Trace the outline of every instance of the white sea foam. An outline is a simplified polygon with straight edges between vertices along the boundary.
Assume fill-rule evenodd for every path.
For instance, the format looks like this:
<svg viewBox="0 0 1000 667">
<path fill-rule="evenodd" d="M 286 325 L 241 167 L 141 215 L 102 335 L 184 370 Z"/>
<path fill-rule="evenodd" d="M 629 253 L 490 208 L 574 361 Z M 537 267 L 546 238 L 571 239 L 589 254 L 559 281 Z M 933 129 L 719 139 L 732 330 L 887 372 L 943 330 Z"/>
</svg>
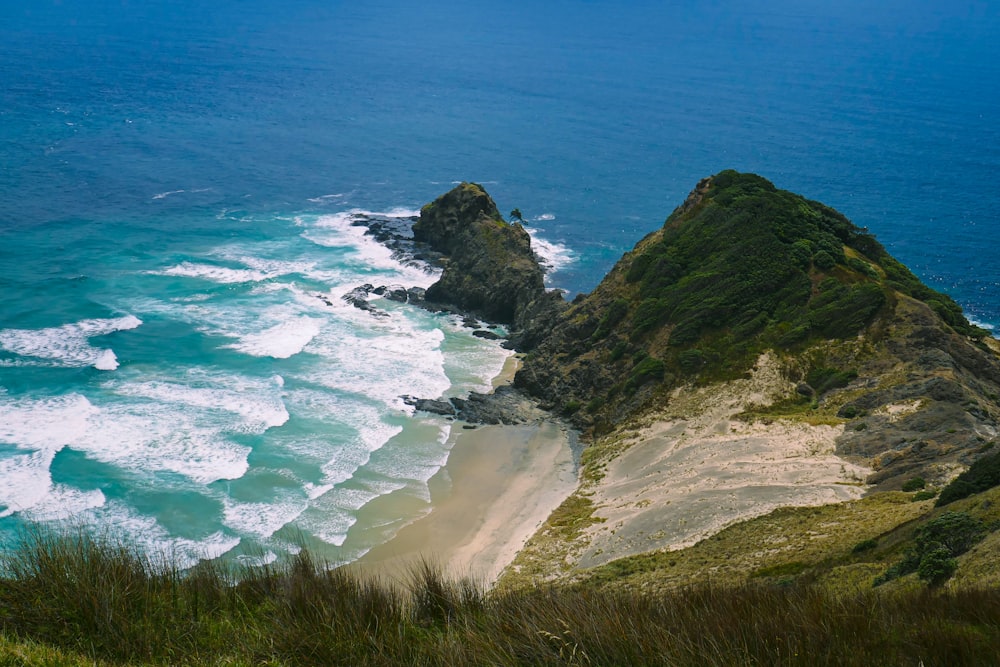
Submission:
<svg viewBox="0 0 1000 667">
<path fill-rule="evenodd" d="M 160 406 L 173 406 L 189 415 L 200 416 L 208 423 L 215 423 L 222 429 L 234 432 L 261 433 L 270 428 L 282 425 L 290 418 L 279 393 L 284 381 L 279 375 L 265 380 L 233 375 L 214 375 L 191 371 L 184 376 L 185 383 L 164 381 L 120 382 L 107 385 L 109 389 L 122 396 L 139 397 L 150 399 Z M 242 417 L 237 421 L 226 417 L 213 418 L 211 413 L 229 413 Z M 200 409 L 203 413 L 192 412 L 186 408 Z"/>
<path fill-rule="evenodd" d="M 352 478 L 361 468 L 369 463 L 372 453 L 382 448 L 393 437 L 397 435 L 402 431 L 401 427 L 388 425 L 378 422 L 360 427 L 358 437 L 349 441 L 332 456 L 322 467 L 325 484 L 336 486 Z"/>
<path fill-rule="evenodd" d="M 407 482 L 396 480 L 384 480 L 370 481 L 366 480 L 356 486 L 335 488 L 324 495 L 314 503 L 310 509 L 301 515 L 300 522 L 305 529 L 323 541 L 338 547 L 343 545 L 349 530 L 357 521 L 357 511 L 376 498 L 407 487 Z"/>
<path fill-rule="evenodd" d="M 540 221 L 550 221 L 555 220 L 556 216 L 550 213 L 545 213 L 533 218 L 533 220 Z"/>
<path fill-rule="evenodd" d="M 92 420 L 101 413 L 86 397 L 75 393 L 59 397 L 36 400 L 26 398 L 18 399 L 3 398 L 0 402 L 0 442 L 24 450 L 45 450 L 54 453 L 65 446 L 74 444 L 88 428 Z"/>
<path fill-rule="evenodd" d="M 383 411 L 361 397 L 311 389 L 297 389 L 287 393 L 286 400 L 293 414 L 306 415 L 334 431 L 335 435 L 327 435 L 320 429 L 311 437 L 277 435 L 274 442 L 301 462 L 319 465 L 324 477 L 312 485 L 307 485 L 307 492 L 312 497 L 318 497 L 326 493 L 330 487 L 350 479 L 358 469 L 368 463 L 373 452 L 377 451 L 402 430 L 402 426 L 385 422 Z"/>
<path fill-rule="evenodd" d="M 442 325 L 447 333 L 442 349 L 444 361 L 444 369 L 448 377 L 465 390 L 487 392 L 492 389 L 492 382 L 501 372 L 507 359 L 515 353 L 503 348 L 494 342 L 470 336 L 467 329 L 458 318 L 442 320 Z"/>
<path fill-rule="evenodd" d="M 158 200 L 166 198 L 172 195 L 184 193 L 186 191 L 183 189 L 178 189 L 180 190 L 168 191 L 164 192 L 153 195 L 152 200 Z"/>
<path fill-rule="evenodd" d="M 260 332 L 242 336 L 239 342 L 226 346 L 252 356 L 262 357 L 266 356 L 281 359 L 288 358 L 302 351 L 305 347 L 321 330 L 321 320 L 309 317 L 299 317 L 289 321 L 282 322 Z"/>
<path fill-rule="evenodd" d="M 64 516 L 103 503 L 103 496 L 99 491 L 87 493 L 52 483 L 50 468 L 57 452 L 65 446 L 74 444 L 86 430 L 90 421 L 99 411 L 85 397 L 75 394 L 65 396 L 40 400 L 0 398 L 0 457 L 0 516 L 6 516 L 16 512 L 28 512 L 30 516 L 43 520 L 55 515 Z"/>
<path fill-rule="evenodd" d="M 75 394 L 59 398 L 40 400 L 5 400 L 0 407 L 5 417 L 0 423 L 0 442 L 21 450 L 37 450 L 28 458 L 8 455 L 6 466 L 0 472 L 0 486 L 23 494 L 14 499 L 3 495 L 7 507 L 30 508 L 45 502 L 40 512 L 51 515 L 52 495 L 63 491 L 52 487 L 49 469 L 56 452 L 66 445 L 92 458 L 134 473 L 143 478 L 162 473 L 176 473 L 200 484 L 241 477 L 248 468 L 249 448 L 232 441 L 225 434 L 240 432 L 262 432 L 289 419 L 274 386 L 275 397 L 260 396 L 232 381 L 228 390 L 208 390 L 154 382 L 126 384 L 120 395 L 153 399 L 149 401 L 113 401 L 99 408 L 83 397 Z M 95 495 L 83 495 L 73 501 L 88 506 L 101 500 Z"/>
<path fill-rule="evenodd" d="M 208 484 L 218 480 L 239 478 L 247 471 L 250 448 L 236 443 L 224 436 L 222 428 L 203 413 L 192 415 L 185 414 L 182 408 L 156 404 L 128 403 L 104 409 L 102 419 L 88 430 L 85 438 L 81 438 L 74 447 L 96 460 L 111 464 L 145 478 L 164 473 L 177 473 L 198 484 Z"/>
<path fill-rule="evenodd" d="M 221 284 L 235 284 L 264 281 L 275 276 L 266 272 L 247 268 L 240 269 L 208 264 L 202 264 L 186 261 L 169 268 L 147 272 L 152 275 L 159 275 L 198 278 Z"/>
<path fill-rule="evenodd" d="M 103 319 L 89 319 L 54 327 L 39 329 L 0 329 L 0 348 L 20 356 L 46 360 L 59 366 L 78 367 L 93 366 L 101 370 L 115 370 L 119 365 L 112 350 L 96 348 L 90 345 L 89 338 L 136 328 L 143 323 L 131 314 L 123 317 Z"/>
<path fill-rule="evenodd" d="M 187 322 L 204 334 L 234 339 L 231 343 L 222 346 L 251 356 L 284 359 L 299 353 L 324 327 L 330 308 L 315 293 L 308 293 L 292 284 L 271 283 L 257 286 L 249 293 L 233 297 L 191 301 L 187 299 L 168 302 L 145 300 L 132 304 L 145 312 L 158 313 L 170 318 Z M 326 301 L 333 301 L 334 297 L 326 297 Z"/>
<path fill-rule="evenodd" d="M 374 216 L 404 218 L 417 216 L 420 212 L 407 209 L 394 209 L 386 213 L 376 213 L 356 209 L 350 211 L 310 218 L 300 217 L 295 222 L 306 229 L 301 236 L 318 245 L 333 248 L 349 253 L 346 259 L 350 269 L 357 275 L 360 283 L 367 276 L 377 275 L 382 283 L 396 282 L 411 286 L 427 287 L 437 279 L 439 271 L 406 265 L 394 258 L 391 250 L 366 234 L 366 227 L 351 224 L 361 216 Z"/>
<path fill-rule="evenodd" d="M 304 487 L 310 500 L 315 500 L 334 488 L 334 484 L 325 484 L 317 485 L 310 483 L 306 483 Z"/>
<path fill-rule="evenodd" d="M 568 246 L 557 242 L 549 241 L 541 237 L 539 230 L 525 227 L 531 238 L 532 247 L 541 264 L 546 268 L 549 273 L 555 272 L 574 262 L 577 258 Z"/>
<path fill-rule="evenodd" d="M 70 520 L 86 511 L 103 506 L 107 500 L 104 495 L 99 489 L 87 490 L 81 490 L 62 484 L 53 484 L 47 491 L 46 495 L 36 503 L 25 509 L 22 513 L 27 520 L 37 522 Z"/>
<path fill-rule="evenodd" d="M 409 410 L 399 397 L 406 395 L 437 397 L 450 387 L 450 382 L 444 372 L 444 358 L 440 348 L 444 336 L 440 329 L 422 330 L 403 317 L 376 319 L 357 309 L 347 308 L 337 312 L 346 326 L 330 327 L 312 340 L 304 349 L 323 358 L 312 367 L 304 378 L 330 388 L 347 392 L 361 392 L 396 409 Z"/>
<path fill-rule="evenodd" d="M 116 370 L 119 366 L 117 358 L 114 352 L 110 349 L 106 349 L 101 351 L 101 352 L 94 364 L 95 369 L 107 371 Z"/>
<path fill-rule="evenodd" d="M 267 539 L 284 526 L 296 520 L 308 506 L 308 501 L 304 498 L 293 498 L 275 499 L 265 502 L 239 502 L 227 497 L 223 499 L 224 509 L 224 522 L 227 527 L 241 534 L 251 535 L 259 539 Z"/>
<path fill-rule="evenodd" d="M 273 551 L 269 550 L 259 555 L 243 554 L 236 557 L 237 562 L 250 567 L 260 567 L 272 564 L 277 561 L 278 555 Z"/>
<path fill-rule="evenodd" d="M 269 242 L 253 244 L 238 244 L 220 247 L 209 253 L 212 259 L 240 265 L 265 276 L 269 279 L 300 276 L 313 280 L 336 283 L 350 279 L 351 275 L 339 267 L 319 266 L 322 258 L 306 259 L 301 257 L 298 250 L 294 250 L 286 243 Z M 287 255 L 294 252 L 295 259 L 275 259 L 274 255 Z"/>
<path fill-rule="evenodd" d="M 341 199 L 346 195 L 342 193 L 338 193 L 336 194 L 330 194 L 308 199 L 308 201 L 318 204 L 324 204 Z"/>
<path fill-rule="evenodd" d="M 350 529 L 357 521 L 355 513 L 351 511 L 335 508 L 322 510 L 318 516 L 314 518 L 308 514 L 304 514 L 300 519 L 303 526 L 316 537 L 325 543 L 339 547 L 343 545 Z"/>
<path fill-rule="evenodd" d="M 371 463 L 365 467 L 366 474 L 373 474 L 393 480 L 406 480 L 412 489 L 417 490 L 422 498 L 427 494 L 427 482 L 447 461 L 450 449 L 448 441 L 451 425 L 437 418 L 423 417 L 414 426 L 420 430 L 390 444 L 391 449 L 383 450 L 382 456 L 374 457 Z"/>
<path fill-rule="evenodd" d="M 987 322 L 976 319 L 972 317 L 967 316 L 968 321 L 973 325 L 987 330 L 991 332 L 995 331 L 995 325 Z"/>
<path fill-rule="evenodd" d="M 51 491 L 52 485 L 50 468 L 55 452 L 51 450 L 41 450 L 27 454 L 11 456 L 0 460 L 0 517 L 8 516 L 31 508 L 41 503 Z"/>
</svg>

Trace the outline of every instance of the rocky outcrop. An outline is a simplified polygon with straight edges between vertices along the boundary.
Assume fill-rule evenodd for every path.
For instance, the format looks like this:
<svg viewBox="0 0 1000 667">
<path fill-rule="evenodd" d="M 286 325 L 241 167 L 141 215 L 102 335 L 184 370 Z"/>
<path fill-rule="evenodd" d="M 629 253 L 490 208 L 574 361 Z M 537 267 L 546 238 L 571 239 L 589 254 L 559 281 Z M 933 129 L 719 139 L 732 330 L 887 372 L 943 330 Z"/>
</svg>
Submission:
<svg viewBox="0 0 1000 667">
<path fill-rule="evenodd" d="M 537 403 L 521 392 L 508 385 L 503 385 L 488 394 L 472 392 L 465 398 L 434 399 L 426 399 L 409 396 L 402 396 L 405 403 L 420 411 L 451 417 L 456 417 L 471 424 L 503 424 L 510 425 L 537 422 L 552 416 L 537 407 Z"/>
<path fill-rule="evenodd" d="M 512 331 L 511 344 L 518 349 L 530 349 L 546 336 L 564 306 L 560 294 L 545 291 L 543 269 L 531 248 L 530 237 L 520 224 L 505 222 L 492 199 L 478 184 L 463 183 L 422 208 L 419 219 L 413 226 L 413 238 L 446 256 L 442 277 L 426 291 L 427 301 L 448 305 L 457 311 L 471 313 L 486 320 L 510 326 Z"/>
</svg>

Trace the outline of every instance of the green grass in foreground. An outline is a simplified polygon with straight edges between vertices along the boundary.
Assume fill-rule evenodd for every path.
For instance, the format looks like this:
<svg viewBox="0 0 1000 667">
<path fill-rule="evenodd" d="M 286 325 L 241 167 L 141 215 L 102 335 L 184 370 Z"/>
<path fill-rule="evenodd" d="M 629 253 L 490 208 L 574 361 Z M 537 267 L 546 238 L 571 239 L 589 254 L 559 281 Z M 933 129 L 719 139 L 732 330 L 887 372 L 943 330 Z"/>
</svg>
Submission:
<svg viewBox="0 0 1000 667">
<path fill-rule="evenodd" d="M 605 665 L 953 665 L 995 664 L 1000 656 L 1000 590 L 920 591 L 871 590 L 832 594 L 819 587 L 758 585 L 688 588 L 656 595 L 550 587 L 487 592 L 469 582 L 449 582 L 431 567 L 416 568 L 407 587 L 389 586 L 344 570 L 326 570 L 304 553 L 282 567 L 232 569 L 210 562 L 186 573 L 152 559 L 119 542 L 80 535 L 56 536 L 35 533 L 20 550 L 4 555 L 0 580 L 0 665 L 166 664 L 175 665 Z"/>
</svg>

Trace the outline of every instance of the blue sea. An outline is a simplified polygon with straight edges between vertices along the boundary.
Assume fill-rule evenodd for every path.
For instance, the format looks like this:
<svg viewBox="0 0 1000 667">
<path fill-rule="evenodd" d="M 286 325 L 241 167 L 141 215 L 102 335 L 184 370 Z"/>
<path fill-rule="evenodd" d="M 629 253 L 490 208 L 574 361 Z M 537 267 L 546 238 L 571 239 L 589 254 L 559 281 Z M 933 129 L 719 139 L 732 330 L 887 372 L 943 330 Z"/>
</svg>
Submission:
<svg viewBox="0 0 1000 667">
<path fill-rule="evenodd" d="M 992 3 L 967 0 L 676 2 L 587 0 L 546 2 L 243 0 L 0 2 L 0 544 L 13 544 L 27 522 L 110 529 L 189 564 L 208 556 L 270 561 L 307 544 L 335 562 L 350 562 L 428 509 L 427 480 L 448 460 L 450 422 L 413 413 L 400 396 L 450 396 L 487 388 L 509 353 L 474 336 L 457 319 L 378 299 L 384 318 L 356 309 L 339 298 L 357 285 L 429 285 L 435 271 L 401 262 L 352 224 L 362 216 L 407 217 L 461 180 L 482 182 L 505 212 L 518 207 L 550 268 L 548 283 L 571 294 L 591 290 L 622 252 L 660 224 L 700 178 L 726 168 L 758 172 L 783 187 L 833 206 L 870 231 L 930 285 L 951 295 L 984 327 L 1000 324 L 1000 12 Z"/>
</svg>

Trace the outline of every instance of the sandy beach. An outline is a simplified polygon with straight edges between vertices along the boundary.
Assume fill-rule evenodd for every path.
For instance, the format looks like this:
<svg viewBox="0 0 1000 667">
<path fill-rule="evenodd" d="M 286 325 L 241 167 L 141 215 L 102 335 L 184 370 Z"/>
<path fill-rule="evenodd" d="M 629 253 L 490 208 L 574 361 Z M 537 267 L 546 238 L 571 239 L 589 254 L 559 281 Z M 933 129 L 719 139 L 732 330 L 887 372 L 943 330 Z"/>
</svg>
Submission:
<svg viewBox="0 0 1000 667">
<path fill-rule="evenodd" d="M 410 567 L 421 559 L 441 565 L 447 574 L 457 577 L 467 576 L 490 585 L 550 513 L 575 489 L 577 481 L 568 432 L 555 423 L 543 422 L 538 424 L 507 426 L 482 426 L 469 430 L 456 423 L 452 436 L 455 440 L 447 463 L 430 481 L 431 511 L 403 528 L 389 541 L 372 549 L 356 563 L 366 571 L 393 577 L 405 577 Z"/>
<path fill-rule="evenodd" d="M 423 559 L 440 566 L 452 577 L 468 577 L 491 585 L 535 531 L 577 486 L 577 474 L 571 447 L 571 433 L 557 422 L 541 421 L 533 424 L 468 427 L 458 421 L 452 428 L 452 446 L 447 464 L 429 481 L 431 508 L 428 513 L 403 528 L 389 541 L 370 550 L 356 564 L 366 572 L 405 579 L 412 565 Z M 503 373 L 494 381 L 495 386 L 509 381 L 518 365 L 512 356 Z"/>
</svg>

